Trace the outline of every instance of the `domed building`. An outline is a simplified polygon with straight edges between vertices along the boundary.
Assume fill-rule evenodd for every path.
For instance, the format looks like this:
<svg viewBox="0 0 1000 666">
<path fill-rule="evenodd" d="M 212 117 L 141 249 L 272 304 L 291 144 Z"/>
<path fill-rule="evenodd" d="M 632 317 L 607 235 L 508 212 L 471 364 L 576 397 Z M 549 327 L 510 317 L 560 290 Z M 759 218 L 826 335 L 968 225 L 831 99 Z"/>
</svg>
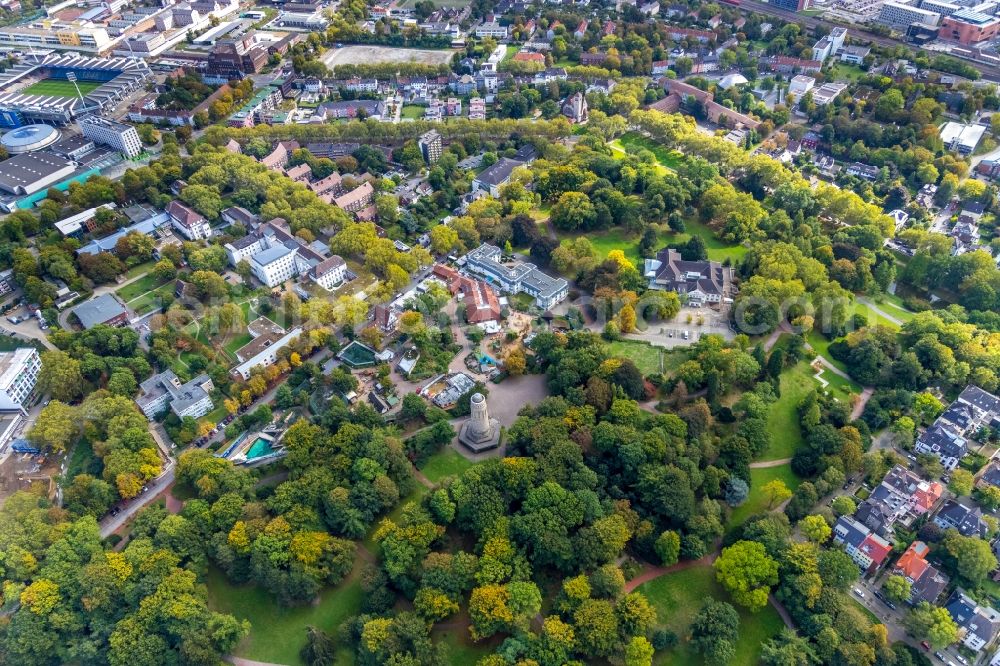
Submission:
<svg viewBox="0 0 1000 666">
<path fill-rule="evenodd" d="M 40 124 L 34 124 L 13 129 L 4 134 L 0 139 L 0 144 L 12 155 L 36 151 L 49 147 L 58 141 L 61 135 L 60 131 L 50 125 Z"/>
</svg>

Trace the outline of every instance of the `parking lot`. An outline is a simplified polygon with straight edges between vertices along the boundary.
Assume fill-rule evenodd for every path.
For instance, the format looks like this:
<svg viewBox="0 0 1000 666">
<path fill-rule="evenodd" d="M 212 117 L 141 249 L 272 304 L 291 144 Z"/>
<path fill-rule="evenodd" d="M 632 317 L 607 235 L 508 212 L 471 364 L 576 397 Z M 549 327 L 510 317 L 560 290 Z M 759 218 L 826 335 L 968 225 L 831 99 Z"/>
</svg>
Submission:
<svg viewBox="0 0 1000 666">
<path fill-rule="evenodd" d="M 701 308 L 683 307 L 678 315 L 670 322 L 650 322 L 646 329 L 624 336 L 629 339 L 641 340 L 665 347 L 684 346 L 692 344 L 705 335 L 716 334 L 727 340 L 733 339 L 736 334 L 729 326 L 727 313 L 709 308 Z"/>
</svg>

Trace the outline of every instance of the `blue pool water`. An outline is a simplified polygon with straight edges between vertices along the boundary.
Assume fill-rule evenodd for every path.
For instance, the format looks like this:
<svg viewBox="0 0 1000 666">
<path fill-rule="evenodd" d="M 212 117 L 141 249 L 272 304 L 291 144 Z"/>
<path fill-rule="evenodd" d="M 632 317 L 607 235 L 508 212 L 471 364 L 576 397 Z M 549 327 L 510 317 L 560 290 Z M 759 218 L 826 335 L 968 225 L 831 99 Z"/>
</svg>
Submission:
<svg viewBox="0 0 1000 666">
<path fill-rule="evenodd" d="M 263 438 L 258 438 L 250 447 L 246 452 L 245 456 L 248 461 L 258 458 L 270 455 L 274 452 L 271 441 Z"/>
</svg>

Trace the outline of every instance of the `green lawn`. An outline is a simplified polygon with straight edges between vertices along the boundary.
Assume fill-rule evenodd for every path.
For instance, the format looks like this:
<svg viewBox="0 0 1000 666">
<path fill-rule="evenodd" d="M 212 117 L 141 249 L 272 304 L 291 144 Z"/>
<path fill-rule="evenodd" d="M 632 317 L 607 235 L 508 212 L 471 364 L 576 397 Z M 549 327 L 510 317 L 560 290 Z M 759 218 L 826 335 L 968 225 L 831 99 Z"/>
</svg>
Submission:
<svg viewBox="0 0 1000 666">
<path fill-rule="evenodd" d="M 764 495 L 762 491 L 763 486 L 775 479 L 783 480 L 789 489 L 793 490 L 802 482 L 792 470 L 789 463 L 774 467 L 751 469 L 751 487 L 750 494 L 746 502 L 734 510 L 728 523 L 729 528 L 742 524 L 749 516 L 768 510 L 768 500 Z"/>
<path fill-rule="evenodd" d="M 709 566 L 696 566 L 659 577 L 640 586 L 638 590 L 645 594 L 657 611 L 659 621 L 677 634 L 680 640 L 677 646 L 670 650 L 657 653 L 654 658 L 654 665 L 687 665 L 703 664 L 703 659 L 691 649 L 688 639 L 690 624 L 708 597 L 728 601 L 729 597 L 716 581 L 713 569 Z M 779 632 L 785 626 L 776 611 L 770 605 L 754 615 L 739 608 L 741 621 L 735 655 L 731 664 L 747 665 L 759 662 L 762 643 Z"/>
<path fill-rule="evenodd" d="M 824 369 L 821 374 L 822 378 L 829 383 L 827 390 L 837 399 L 849 402 L 853 394 L 860 394 L 863 389 L 861 386 L 852 380 L 844 378 L 828 369 Z"/>
<path fill-rule="evenodd" d="M 704 241 L 709 259 L 722 262 L 729 258 L 735 264 L 747 253 L 747 248 L 739 245 L 732 246 L 717 238 L 710 228 L 697 221 L 686 222 L 686 231 L 682 233 L 673 232 L 665 224 L 656 226 L 657 236 L 657 250 L 669 245 L 678 246 L 688 242 L 692 235 L 700 236 Z M 612 250 L 622 250 L 627 258 L 641 271 L 644 257 L 640 255 L 639 249 L 640 235 L 629 234 L 619 227 L 605 230 L 592 232 L 559 232 L 559 238 L 563 241 L 584 236 L 591 242 L 598 257 L 604 260 Z"/>
<path fill-rule="evenodd" d="M 149 291 L 153 290 L 163 283 L 155 278 L 152 274 L 147 274 L 142 277 L 116 290 L 116 294 L 126 303 Z"/>
<path fill-rule="evenodd" d="M 126 271 L 125 276 L 128 279 L 147 273 L 153 268 L 156 262 L 152 260 L 135 266 Z"/>
<path fill-rule="evenodd" d="M 894 294 L 883 294 L 878 297 L 878 304 L 883 310 L 904 322 L 909 321 L 915 317 L 917 313 L 912 311 L 906 307 L 902 298 Z"/>
<path fill-rule="evenodd" d="M 162 306 L 162 298 L 167 295 L 172 295 L 174 290 L 174 283 L 168 283 L 146 293 L 128 303 L 129 307 L 138 315 L 146 314 Z"/>
<path fill-rule="evenodd" d="M 458 476 L 474 464 L 451 447 L 447 447 L 431 457 L 420 470 L 431 482 L 436 483 L 449 476 Z"/>
<path fill-rule="evenodd" d="M 664 349 L 647 343 L 627 340 L 606 343 L 611 354 L 631 360 L 645 376 L 663 371 L 663 365 Z"/>
<path fill-rule="evenodd" d="M 208 422 L 217 425 L 224 419 L 228 412 L 224 405 L 220 405 L 199 419 L 200 422 Z"/>
<path fill-rule="evenodd" d="M 432 638 L 435 644 L 443 644 L 448 646 L 448 662 L 454 666 L 462 666 L 475 664 L 481 659 L 493 653 L 497 646 L 497 641 L 483 641 L 479 643 L 473 643 L 465 625 L 462 621 L 460 627 L 437 628 L 432 631 Z M 450 617 L 445 623 L 452 624 L 459 620 Z"/>
<path fill-rule="evenodd" d="M 805 361 L 785 370 L 780 377 L 780 397 L 770 408 L 767 421 L 771 442 L 769 449 L 759 457 L 763 461 L 784 459 L 792 456 L 803 441 L 797 408 L 802 399 L 812 390 L 819 388 L 817 381 L 812 377 L 809 365 Z"/>
<path fill-rule="evenodd" d="M 821 333 L 815 330 L 811 330 L 806 336 L 806 341 L 816 354 L 824 357 L 835 367 L 845 372 L 847 371 L 846 365 L 840 361 L 833 358 L 829 352 L 829 347 L 832 341 Z"/>
<path fill-rule="evenodd" d="M 102 85 L 102 82 L 81 81 L 77 81 L 75 87 L 73 82 L 67 80 L 51 79 L 44 79 L 20 91 L 20 93 L 27 95 L 45 95 L 59 97 L 78 97 L 77 86 L 81 95 L 86 95 Z"/>
<path fill-rule="evenodd" d="M 225 344 L 225 350 L 231 354 L 233 354 L 239 349 L 253 340 L 253 336 L 248 332 L 244 332 L 233 337 L 230 341 Z"/>
<path fill-rule="evenodd" d="M 80 474 L 91 474 L 99 477 L 103 469 L 103 463 L 94 453 L 93 448 L 89 440 L 85 437 L 79 440 L 72 450 L 65 474 L 63 476 L 64 481 L 63 485 L 67 484 Z"/>
<path fill-rule="evenodd" d="M 620 139 L 616 139 L 608 144 L 610 148 L 614 151 L 616 158 L 623 158 L 630 153 L 629 152 L 625 145 L 621 141 Z M 654 165 L 658 174 L 663 175 L 670 172 L 669 168 L 658 162 L 654 164 Z"/>
<path fill-rule="evenodd" d="M 359 579 L 360 567 L 356 566 L 354 572 L 338 586 L 321 592 L 319 603 L 292 608 L 282 608 L 264 589 L 254 586 L 237 586 L 230 583 L 220 569 L 212 567 L 206 578 L 209 606 L 214 610 L 233 614 L 237 618 L 250 620 L 252 631 L 233 652 L 238 656 L 254 660 L 292 666 L 304 665 L 298 653 L 306 641 L 306 628 L 311 625 L 335 635 L 338 627 L 350 616 L 358 613 L 363 595 Z M 348 658 L 347 648 L 341 648 L 338 655 L 341 659 Z"/>
<path fill-rule="evenodd" d="M 830 67 L 827 81 L 841 81 L 845 80 L 853 82 L 856 82 L 865 72 L 856 66 L 845 63 L 840 62 Z"/>
<path fill-rule="evenodd" d="M 670 150 L 652 140 L 637 133 L 629 132 L 612 142 L 616 146 L 628 152 L 635 152 L 643 149 L 648 150 L 654 154 L 661 165 L 670 170 L 675 170 L 684 159 L 683 154 L 675 150 Z"/>
<path fill-rule="evenodd" d="M 722 262 L 729 258 L 735 264 L 744 257 L 747 252 L 747 247 L 740 245 L 731 245 L 718 238 L 708 226 L 697 220 L 685 220 L 686 232 L 676 236 L 676 242 L 687 242 L 692 235 L 697 235 L 704 241 L 709 259 Z"/>
<path fill-rule="evenodd" d="M 867 304 L 857 301 L 852 304 L 851 310 L 852 314 L 861 315 L 867 319 L 869 325 L 876 325 L 895 329 L 899 329 L 899 325 L 891 321 Z M 896 317 L 894 318 L 902 320 L 902 317 Z M 879 308 L 884 310 L 886 308 Z"/>
<path fill-rule="evenodd" d="M 418 120 L 423 118 L 425 110 L 425 107 L 417 105 L 404 105 L 401 112 L 401 119 L 409 119 Z"/>
</svg>

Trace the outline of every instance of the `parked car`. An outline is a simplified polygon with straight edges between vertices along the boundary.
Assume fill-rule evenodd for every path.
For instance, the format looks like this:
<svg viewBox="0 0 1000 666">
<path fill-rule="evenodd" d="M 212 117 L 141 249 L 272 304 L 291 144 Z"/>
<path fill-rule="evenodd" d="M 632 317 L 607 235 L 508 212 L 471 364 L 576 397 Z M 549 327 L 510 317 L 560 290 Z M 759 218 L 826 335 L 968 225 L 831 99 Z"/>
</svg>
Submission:
<svg viewBox="0 0 1000 666">
<path fill-rule="evenodd" d="M 921 641 L 920 645 L 926 650 L 929 651 L 931 648 L 930 644 L 925 640 Z"/>
<path fill-rule="evenodd" d="M 864 598 L 865 596 L 864 592 L 858 588 L 856 586 L 854 589 L 853 587 L 853 592 L 856 596 L 860 598 Z"/>
</svg>

